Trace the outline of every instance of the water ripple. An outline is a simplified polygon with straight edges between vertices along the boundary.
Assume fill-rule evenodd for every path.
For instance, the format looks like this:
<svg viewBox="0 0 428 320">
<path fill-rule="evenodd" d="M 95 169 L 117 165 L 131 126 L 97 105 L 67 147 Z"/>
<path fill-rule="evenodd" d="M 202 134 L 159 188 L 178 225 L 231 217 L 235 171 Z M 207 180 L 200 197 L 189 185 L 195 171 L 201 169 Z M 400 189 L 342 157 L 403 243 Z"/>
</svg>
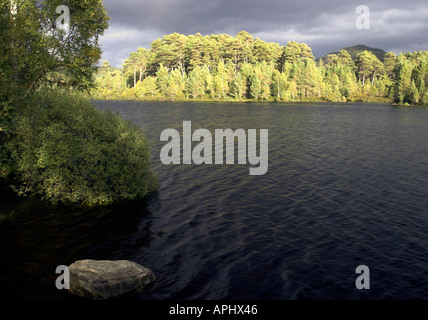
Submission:
<svg viewBox="0 0 428 320">
<path fill-rule="evenodd" d="M 53 208 L 46 216 L 42 207 L 21 205 L 20 211 L 29 213 L 14 222 L 0 224 L 2 243 L 9 243 L 9 250 L 3 244 L 0 254 L 11 261 L 16 272 L 3 266 L 0 283 L 9 285 L 23 271 L 32 280 L 26 289 L 12 288 L 8 293 L 17 296 L 42 296 L 66 299 L 64 295 L 48 288 L 52 279 L 42 262 L 47 260 L 50 267 L 80 258 L 93 257 L 130 259 L 151 268 L 159 278 L 151 290 L 135 298 L 143 299 L 428 299 L 428 210 L 427 186 L 428 176 L 428 108 L 407 109 L 382 105 L 344 104 L 272 104 L 150 103 L 98 101 L 96 107 L 111 109 L 136 122 L 153 142 L 153 165 L 160 178 L 160 188 L 158 194 L 143 202 L 127 207 L 112 208 L 103 213 L 90 211 L 62 213 Z M 249 176 L 249 165 L 176 165 L 164 166 L 158 156 L 163 143 L 158 140 L 162 129 L 170 128 L 181 129 L 183 120 L 191 120 L 193 129 L 206 128 L 213 132 L 217 128 L 269 128 L 269 170 L 265 176 Z M 371 267 L 371 292 L 358 291 L 355 287 L 355 269 L 360 263 Z"/>
</svg>

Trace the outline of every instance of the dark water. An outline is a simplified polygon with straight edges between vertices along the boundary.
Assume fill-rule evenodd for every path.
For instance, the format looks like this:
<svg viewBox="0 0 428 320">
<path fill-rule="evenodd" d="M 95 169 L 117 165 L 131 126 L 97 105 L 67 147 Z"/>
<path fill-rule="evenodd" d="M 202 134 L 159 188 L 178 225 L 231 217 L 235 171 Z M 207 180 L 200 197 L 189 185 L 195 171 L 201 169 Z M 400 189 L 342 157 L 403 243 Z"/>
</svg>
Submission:
<svg viewBox="0 0 428 320">
<path fill-rule="evenodd" d="M 159 173 L 160 185 L 159 193 L 146 200 L 112 207 L 81 210 L 49 207 L 33 200 L 16 200 L 12 195 L 2 194 L 1 211 L 7 213 L 0 224 L 0 287 L 2 297 L 34 299 L 76 299 L 66 292 L 55 289 L 55 266 L 81 259 L 129 259 L 152 269 L 158 280 L 148 292 L 125 299 L 428 299 L 428 108 L 407 108 L 376 104 L 287 104 L 155 103 L 96 101 L 97 108 L 117 111 L 140 126 L 153 142 L 153 168 Z M 269 169 L 265 176 L 249 176 L 249 165 L 163 165 L 159 160 L 160 149 L 165 143 L 159 141 L 160 133 L 167 128 L 181 129 L 183 120 L 192 120 L 192 128 L 221 129 L 269 129 Z M 366 265 L 370 268 L 371 290 L 359 291 L 355 286 L 357 265 Z"/>
</svg>

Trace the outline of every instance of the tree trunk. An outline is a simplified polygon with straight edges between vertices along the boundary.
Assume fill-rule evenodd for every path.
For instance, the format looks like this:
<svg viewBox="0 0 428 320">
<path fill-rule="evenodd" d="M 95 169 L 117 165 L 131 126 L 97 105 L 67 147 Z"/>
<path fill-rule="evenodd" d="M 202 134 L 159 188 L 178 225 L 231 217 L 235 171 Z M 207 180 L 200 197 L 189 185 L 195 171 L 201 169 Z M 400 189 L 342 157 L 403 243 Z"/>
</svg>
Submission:
<svg viewBox="0 0 428 320">
<path fill-rule="evenodd" d="M 376 69 L 373 74 L 373 76 L 371 84 L 372 84 L 373 86 L 375 77 L 376 73 Z"/>
</svg>

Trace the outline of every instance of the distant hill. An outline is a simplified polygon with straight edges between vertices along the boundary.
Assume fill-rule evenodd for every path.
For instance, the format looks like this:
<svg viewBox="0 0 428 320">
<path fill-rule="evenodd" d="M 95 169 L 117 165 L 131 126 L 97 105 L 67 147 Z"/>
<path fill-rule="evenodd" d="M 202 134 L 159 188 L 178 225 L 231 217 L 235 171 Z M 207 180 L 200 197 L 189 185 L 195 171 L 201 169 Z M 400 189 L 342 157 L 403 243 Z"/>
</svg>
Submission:
<svg viewBox="0 0 428 320">
<path fill-rule="evenodd" d="M 372 52 L 379 60 L 383 62 L 386 53 L 384 50 L 377 48 L 372 48 L 365 45 L 363 45 L 359 44 L 351 47 L 342 48 L 345 50 L 351 55 L 352 59 L 355 59 L 357 54 L 366 50 Z M 320 58 L 324 61 L 328 54 Z M 331 52 L 333 53 L 328 53 L 331 54 L 336 54 L 339 52 Z"/>
</svg>

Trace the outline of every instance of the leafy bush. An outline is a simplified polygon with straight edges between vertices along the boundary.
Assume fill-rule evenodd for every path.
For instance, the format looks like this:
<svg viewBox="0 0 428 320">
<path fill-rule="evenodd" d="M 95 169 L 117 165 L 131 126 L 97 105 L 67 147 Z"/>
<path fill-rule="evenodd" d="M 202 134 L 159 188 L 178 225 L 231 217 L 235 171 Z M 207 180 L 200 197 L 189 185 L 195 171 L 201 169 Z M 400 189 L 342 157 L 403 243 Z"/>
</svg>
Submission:
<svg viewBox="0 0 428 320">
<path fill-rule="evenodd" d="M 80 95 L 66 90 L 52 89 L 41 89 L 20 107 L 19 115 L 14 120 L 14 136 L 6 145 L 10 153 L 13 166 L 14 178 L 13 188 L 21 195 L 37 195 L 54 203 L 69 203 L 87 205 L 107 204 L 118 201 L 142 198 L 157 189 L 157 178 L 150 168 L 150 143 L 137 126 L 110 112 L 102 112 L 94 108 L 89 101 Z"/>
</svg>

